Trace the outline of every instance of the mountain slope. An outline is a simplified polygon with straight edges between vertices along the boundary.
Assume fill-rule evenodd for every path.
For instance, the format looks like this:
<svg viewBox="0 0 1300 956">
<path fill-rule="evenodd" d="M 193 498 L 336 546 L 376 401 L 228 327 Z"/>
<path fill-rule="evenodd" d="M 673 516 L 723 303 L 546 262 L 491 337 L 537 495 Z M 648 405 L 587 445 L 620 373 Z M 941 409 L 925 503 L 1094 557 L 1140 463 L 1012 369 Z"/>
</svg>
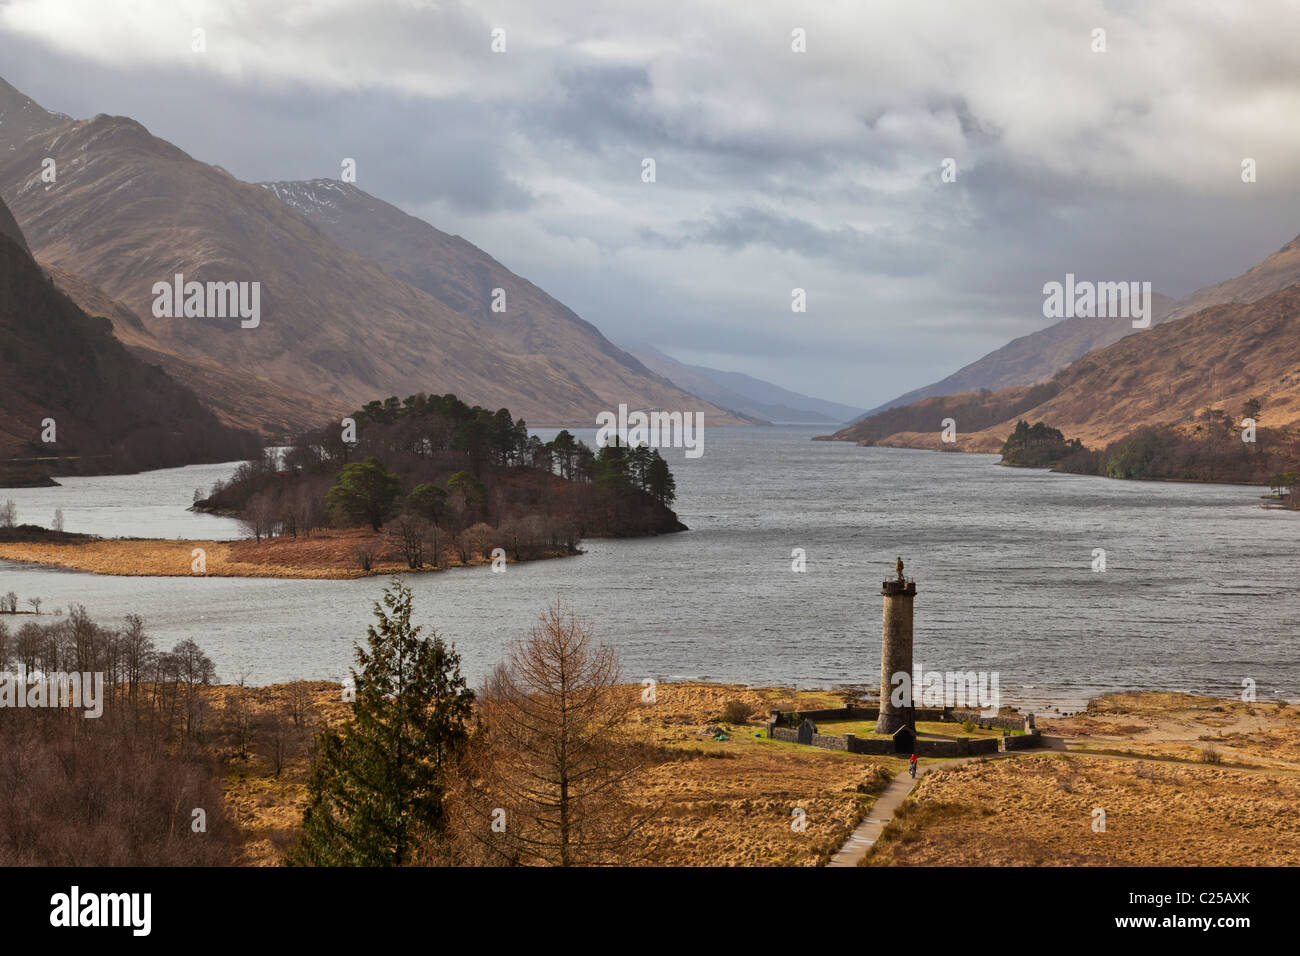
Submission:
<svg viewBox="0 0 1300 956">
<path fill-rule="evenodd" d="M 1201 311 L 1211 306 L 1230 303 L 1251 303 L 1300 282 L 1300 235 L 1277 251 L 1240 275 L 1197 291 L 1177 302 L 1164 320 L 1173 321 Z"/>
<path fill-rule="evenodd" d="M 70 121 L 71 117 L 47 110 L 0 78 L 0 143 L 5 151 L 16 149 L 16 145 L 33 136 L 47 131 Z"/>
<path fill-rule="evenodd" d="M 53 266 L 82 276 L 140 316 L 155 338 L 183 356 L 198 355 L 309 391 L 355 402 L 438 381 L 473 401 L 483 392 L 482 372 L 493 372 L 509 380 L 528 378 L 524 369 L 479 358 L 469 323 L 409 287 L 389 280 L 377 266 L 334 245 L 267 193 L 196 161 L 127 118 L 100 116 L 91 121 L 71 123 L 26 141 L 0 165 L 0 182 L 36 254 Z M 263 312 L 259 327 L 244 329 L 237 320 L 152 317 L 153 285 L 180 272 L 187 280 L 260 282 Z M 61 159 L 58 187 L 46 191 L 30 171 L 41 154 Z M 422 362 L 416 351 L 436 340 L 441 347 Z M 570 397 L 581 394 L 581 386 L 570 385 Z"/>
<path fill-rule="evenodd" d="M 717 409 L 702 405 L 695 396 L 688 396 L 676 383 L 646 367 L 643 363 L 605 338 L 594 325 L 460 236 L 450 235 L 351 184 L 332 180 L 263 183 L 261 185 L 343 247 L 377 263 L 391 276 L 424 292 L 459 314 L 469 318 L 480 335 L 506 338 L 512 352 L 549 361 L 561 355 L 564 368 L 614 409 L 620 401 L 642 408 L 688 408 L 704 410 L 712 424 L 737 424 Z M 491 311 L 495 289 L 504 290 L 505 313 Z"/>
<path fill-rule="evenodd" d="M 192 365 L 212 364 L 294 392 L 323 397 L 330 407 L 355 407 L 377 397 L 418 392 L 454 392 L 467 402 L 508 408 L 533 424 L 593 424 L 596 414 L 624 402 L 639 407 L 702 411 L 713 425 L 726 422 L 726 413 L 653 375 L 575 316 L 564 324 L 518 323 L 488 312 L 492 320 L 460 313 L 436 297 L 389 274 L 373 260 L 341 246 L 270 191 L 235 179 L 220 168 L 203 164 L 126 117 L 98 116 L 92 120 L 59 122 L 48 116 L 28 126 L 54 125 L 26 138 L 27 129 L 0 127 L 0 193 L 9 201 L 32 249 L 46 266 L 80 277 L 136 314 L 163 352 Z M 262 320 L 256 328 L 242 328 L 238 319 L 155 318 L 153 286 L 180 273 L 187 281 L 260 283 Z M 214 405 L 232 400 L 231 394 L 210 392 L 211 382 L 199 375 L 191 380 Z M 49 155 L 59 163 L 57 184 L 40 182 L 40 162 Z M 0 90 L 0 109 L 13 113 L 14 94 Z M 518 299 L 522 305 L 531 295 L 520 285 Z"/>
<path fill-rule="evenodd" d="M 1095 349 L 1105 347 L 1138 330 L 1132 328 L 1131 319 L 1088 317 L 1077 317 L 1062 320 L 1051 326 L 1017 338 L 939 381 L 904 394 L 866 413 L 863 418 L 884 410 L 913 403 L 921 399 L 987 389 L 991 390 L 1023 385 L 1032 385 L 1046 380 L 1075 359 Z M 1176 301 L 1155 292 L 1152 297 L 1152 325 L 1169 320 Z"/>
<path fill-rule="evenodd" d="M 58 268 L 42 264 L 45 272 L 60 290 L 88 315 L 110 319 L 116 337 L 135 355 L 149 364 L 159 366 L 173 378 L 193 389 L 222 422 L 233 427 L 256 430 L 272 443 L 279 443 L 306 430 L 316 428 L 324 419 L 339 419 L 353 410 L 345 403 L 316 396 L 226 366 L 202 356 L 181 357 L 154 338 L 137 315 L 82 277 Z"/>
<path fill-rule="evenodd" d="M 685 389 L 725 408 L 762 419 L 780 423 L 835 423 L 848 421 L 862 413 L 861 409 L 803 395 L 742 373 L 730 372 L 680 362 L 646 344 L 637 344 L 628 349 L 647 367 Z"/>
<path fill-rule="evenodd" d="M 8 239 L 25 251 L 29 251 L 25 238 L 12 214 L 6 205 L 0 202 L 0 235 Z"/>
<path fill-rule="evenodd" d="M 1044 400 L 1023 403 L 1024 388 L 1001 389 L 984 398 L 990 406 L 1004 405 L 1004 414 L 995 424 L 979 421 L 963 426 L 963 416 L 953 410 L 968 404 L 969 394 L 924 399 L 910 407 L 933 426 L 913 431 L 897 431 L 874 440 L 880 445 L 942 448 L 939 421 L 951 414 L 957 423 L 959 450 L 997 452 L 1019 418 L 1045 423 L 1098 449 L 1148 424 L 1188 424 L 1206 408 L 1220 408 L 1235 417 L 1247 400 L 1258 398 L 1262 404 L 1261 421 L 1271 427 L 1300 423 L 1300 287 L 1299 283 L 1251 303 L 1212 306 L 1186 318 L 1167 322 L 1085 355 L 1039 387 Z M 903 414 L 897 409 L 850 426 L 833 437 L 845 440 L 869 440 L 868 429 L 886 415 Z"/>
<path fill-rule="evenodd" d="M 863 419 L 889 408 L 907 405 L 924 398 L 980 390 L 1043 382 L 1078 358 L 1142 330 L 1134 330 L 1127 319 L 1075 318 L 1067 319 L 1013 341 L 939 381 L 907 393 L 868 412 Z M 1300 236 L 1241 275 L 1199 290 L 1177 301 L 1158 294 L 1153 295 L 1152 326 L 1175 321 L 1215 305 L 1230 303 L 1250 303 L 1300 282 Z"/>
<path fill-rule="evenodd" d="M 1216 305 L 1176 322 L 1169 322 L 1089 354 L 1061 372 L 1055 379 L 1061 390 L 1054 397 L 1025 413 L 1026 419 L 1043 420 L 1092 446 L 1102 446 L 1148 423 L 1189 423 L 1200 410 L 1216 406 L 1236 417 L 1245 402 L 1256 397 L 1263 403 L 1262 420 L 1276 427 L 1300 421 L 1300 325 L 1300 285 L 1294 285 L 1249 304 Z M 1002 427 L 989 430 L 1005 438 Z"/>
<path fill-rule="evenodd" d="M 113 336 L 110 321 L 89 317 L 51 283 L 25 248 L 7 233 L 0 237 L 0 381 L 5 382 L 0 394 L 0 473 L 6 481 L 56 469 L 54 464 L 33 464 L 30 459 L 61 458 L 57 471 L 104 472 L 236 459 L 257 453 L 256 437 L 221 424 L 191 393 L 160 370 L 137 359 Z M 46 421 L 53 419 L 53 442 L 46 442 Z M 0 203 L 4 219 L 9 211 Z"/>
</svg>

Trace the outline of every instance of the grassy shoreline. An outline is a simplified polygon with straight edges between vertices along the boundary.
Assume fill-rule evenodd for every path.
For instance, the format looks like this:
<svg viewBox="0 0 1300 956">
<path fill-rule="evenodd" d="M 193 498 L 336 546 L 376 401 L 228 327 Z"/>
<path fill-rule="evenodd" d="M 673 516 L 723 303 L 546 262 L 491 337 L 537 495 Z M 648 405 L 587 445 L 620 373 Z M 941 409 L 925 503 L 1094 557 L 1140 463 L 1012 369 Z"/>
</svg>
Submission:
<svg viewBox="0 0 1300 956">
<path fill-rule="evenodd" d="M 68 542 L 0 542 L 0 559 L 107 576 L 150 577 L 227 577 L 309 579 L 350 579 L 402 573 L 424 573 L 489 564 L 491 559 L 476 553 L 467 562 L 445 553 L 439 567 L 408 568 L 406 561 L 388 549 L 377 554 L 369 570 L 362 570 L 353 549 L 374 537 L 366 531 L 324 531 L 310 537 L 223 541 L 196 539 L 96 539 Z M 544 558 L 568 557 L 583 552 L 549 552 Z M 195 571 L 196 549 L 201 549 L 203 571 Z"/>
</svg>

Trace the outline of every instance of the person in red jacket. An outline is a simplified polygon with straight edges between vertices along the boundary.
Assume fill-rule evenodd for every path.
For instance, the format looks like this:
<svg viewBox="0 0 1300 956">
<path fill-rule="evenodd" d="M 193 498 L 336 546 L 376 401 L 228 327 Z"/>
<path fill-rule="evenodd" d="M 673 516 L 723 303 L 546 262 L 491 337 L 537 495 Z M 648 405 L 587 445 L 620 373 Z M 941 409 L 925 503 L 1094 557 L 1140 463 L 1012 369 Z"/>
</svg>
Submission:
<svg viewBox="0 0 1300 956">
<path fill-rule="evenodd" d="M 917 768 L 917 758 L 914 753 L 910 756 L 909 767 L 912 778 L 916 778 Z"/>
</svg>

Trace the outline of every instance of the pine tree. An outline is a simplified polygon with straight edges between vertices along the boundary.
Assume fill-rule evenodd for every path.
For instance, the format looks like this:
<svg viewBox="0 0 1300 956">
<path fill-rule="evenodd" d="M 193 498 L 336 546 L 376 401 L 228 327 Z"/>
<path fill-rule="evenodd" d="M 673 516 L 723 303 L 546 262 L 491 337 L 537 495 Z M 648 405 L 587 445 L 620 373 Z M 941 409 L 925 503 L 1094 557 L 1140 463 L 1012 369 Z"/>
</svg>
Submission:
<svg viewBox="0 0 1300 956">
<path fill-rule="evenodd" d="M 646 476 L 647 489 L 654 498 L 666 506 L 671 506 L 676 498 L 676 489 L 675 480 L 666 462 L 660 455 L 657 450 L 653 450 L 647 469 Z"/>
<path fill-rule="evenodd" d="M 646 444 L 642 443 L 630 449 L 627 455 L 627 476 L 633 485 L 642 490 L 647 490 L 648 474 L 652 460 L 652 451 Z M 657 449 L 653 454 L 658 455 Z"/>
<path fill-rule="evenodd" d="M 356 693 L 353 715 L 341 728 L 323 730 L 309 785 L 309 802 L 303 818 L 303 838 L 288 862 L 297 865 L 387 866 L 408 864 L 417 848 L 437 842 L 445 826 L 444 798 L 453 761 L 465 741 L 474 698 L 460 672 L 460 656 L 436 635 L 421 639 L 421 628 L 411 625 L 412 592 L 396 578 L 373 609 L 378 622 L 368 628 L 367 649 L 356 647 L 357 669 L 352 672 Z"/>
<path fill-rule="evenodd" d="M 366 520 L 375 532 L 379 531 L 401 493 L 401 481 L 398 476 L 388 472 L 376 457 L 371 456 L 360 462 L 355 462 L 344 466 L 336 484 L 328 491 L 326 499 L 328 509 L 341 519 Z"/>
<path fill-rule="evenodd" d="M 627 478 L 627 448 L 618 442 L 616 435 L 613 443 L 602 446 L 596 454 L 594 470 L 596 484 L 608 487 L 621 488 L 626 486 Z"/>
</svg>

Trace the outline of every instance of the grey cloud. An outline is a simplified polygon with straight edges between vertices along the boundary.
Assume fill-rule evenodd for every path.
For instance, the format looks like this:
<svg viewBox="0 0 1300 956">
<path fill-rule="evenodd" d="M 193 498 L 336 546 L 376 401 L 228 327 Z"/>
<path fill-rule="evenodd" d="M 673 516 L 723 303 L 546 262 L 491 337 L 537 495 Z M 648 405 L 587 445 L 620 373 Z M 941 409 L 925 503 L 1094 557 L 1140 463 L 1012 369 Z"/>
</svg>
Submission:
<svg viewBox="0 0 1300 956">
<path fill-rule="evenodd" d="M 358 159 L 359 186 L 472 241 L 557 296 L 615 340 L 644 339 L 676 355 L 734 356 L 734 367 L 808 393 L 869 407 L 936 378 L 1041 325 L 1041 284 L 1062 274 L 1148 277 L 1158 291 L 1178 296 L 1241 271 L 1300 232 L 1300 195 L 1290 186 L 1300 161 L 1284 115 L 1271 118 L 1264 104 L 1289 102 L 1298 59 L 1286 6 L 1262 3 L 1229 32 L 1211 5 L 1106 3 L 1111 59 L 1080 59 L 1040 9 L 1010 2 L 980 11 L 976 31 L 957 14 L 929 23 L 903 5 L 869 4 L 860 12 L 879 32 L 860 31 L 848 12 L 839 37 L 813 27 L 806 61 L 777 60 L 789 28 L 784 11 L 759 3 L 729 31 L 727 8 L 704 1 L 688 16 L 669 2 L 634 11 L 570 0 L 547 3 L 543 29 L 527 27 L 527 10 L 507 0 L 488 12 L 462 4 L 389 4 L 324 11 L 293 34 L 267 22 L 256 4 L 230 22 L 277 55 L 242 74 L 146 59 L 126 45 L 94 60 L 54 50 L 44 41 L 0 31 L 0 73 L 49 108 L 78 115 L 128 114 L 195 156 L 251 181 L 337 176 L 343 156 Z M 796 274 L 813 287 L 817 309 L 793 321 L 780 283 Z M 488 51 L 493 16 L 510 27 L 511 52 L 503 58 Z M 1260 160 L 1261 182 L 1247 189 L 1232 181 L 1245 154 Z M 657 158 L 658 183 L 642 189 L 637 176 L 643 155 Z M 948 154 L 959 159 L 959 182 L 940 184 L 939 161 Z M 594 51 L 592 39 L 619 47 Z M 1015 50 L 1024 66 L 1006 67 Z"/>
<path fill-rule="evenodd" d="M 734 252 L 754 245 L 764 245 L 782 253 L 835 262 L 859 272 L 904 276 L 919 275 L 930 267 L 923 257 L 924 252 L 898 235 L 874 236 L 847 226 L 829 228 L 756 206 L 713 213 L 706 218 L 681 223 L 677 236 L 664 236 L 648 229 L 641 233 L 648 240 L 660 242 L 668 248 L 683 249 L 696 244 L 713 245 Z"/>
</svg>

